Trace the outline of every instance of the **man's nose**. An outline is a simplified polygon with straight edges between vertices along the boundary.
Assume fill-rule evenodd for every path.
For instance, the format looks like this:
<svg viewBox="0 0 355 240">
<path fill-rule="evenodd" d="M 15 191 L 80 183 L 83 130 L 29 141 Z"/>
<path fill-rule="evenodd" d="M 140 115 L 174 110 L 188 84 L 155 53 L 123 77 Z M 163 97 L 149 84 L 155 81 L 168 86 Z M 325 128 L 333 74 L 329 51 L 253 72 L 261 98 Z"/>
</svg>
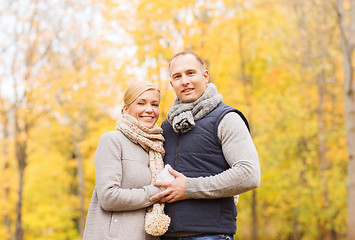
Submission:
<svg viewBox="0 0 355 240">
<path fill-rule="evenodd" d="M 185 85 L 189 83 L 190 82 L 188 76 L 187 77 L 184 73 L 181 78 L 182 78 L 182 84 Z"/>
</svg>

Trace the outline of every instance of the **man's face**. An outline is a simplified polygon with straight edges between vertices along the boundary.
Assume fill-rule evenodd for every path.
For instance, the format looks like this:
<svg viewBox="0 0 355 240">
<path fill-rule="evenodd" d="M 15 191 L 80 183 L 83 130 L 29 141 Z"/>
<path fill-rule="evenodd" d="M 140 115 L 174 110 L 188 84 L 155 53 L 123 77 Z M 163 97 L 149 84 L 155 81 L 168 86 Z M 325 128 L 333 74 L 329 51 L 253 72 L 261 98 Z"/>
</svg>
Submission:
<svg viewBox="0 0 355 240">
<path fill-rule="evenodd" d="M 170 68 L 170 83 L 177 96 L 182 102 L 187 103 L 192 102 L 196 100 L 203 94 L 206 89 L 206 85 L 209 79 L 209 75 L 207 70 L 202 70 L 201 64 L 198 61 L 193 55 L 189 54 L 185 54 L 176 57 L 172 60 Z"/>
</svg>

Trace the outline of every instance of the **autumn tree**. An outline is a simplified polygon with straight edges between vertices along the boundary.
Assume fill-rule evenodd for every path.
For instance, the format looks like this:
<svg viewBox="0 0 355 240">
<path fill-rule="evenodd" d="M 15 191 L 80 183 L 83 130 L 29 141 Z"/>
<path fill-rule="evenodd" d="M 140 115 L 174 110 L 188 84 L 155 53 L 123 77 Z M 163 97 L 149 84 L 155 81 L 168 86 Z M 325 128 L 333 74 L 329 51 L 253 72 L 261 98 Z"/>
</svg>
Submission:
<svg viewBox="0 0 355 240">
<path fill-rule="evenodd" d="M 348 239 L 355 239 L 355 108 L 354 85 L 354 66 L 353 55 L 355 44 L 355 0 L 344 1 L 342 0 L 337 0 L 335 8 L 338 16 L 338 19 L 343 57 L 344 85 L 344 90 L 345 108 L 344 108 L 346 128 L 348 159 L 348 182 L 347 186 L 348 192 L 347 196 L 348 210 Z"/>
<path fill-rule="evenodd" d="M 0 146 L 2 146 L 0 153 L 1 159 L 0 165 L 2 174 L 1 180 L 3 187 L 2 191 L 0 195 L 4 202 L 0 205 L 7 205 L 10 201 L 10 192 L 11 188 L 10 173 L 10 141 L 8 107 L 9 109 L 9 105 L 7 99 L 3 95 L 3 87 L 2 89 L 3 84 L 0 81 L 0 128 L 2 133 L 1 140 L 2 140 Z M 10 206 L 6 207 L 2 207 L 3 211 L 3 214 L 0 214 L 0 216 L 3 216 L 2 222 L 4 227 L 5 227 L 3 231 L 0 230 L 1 235 L 7 240 L 11 239 L 11 219 L 10 212 L 12 208 Z"/>
<path fill-rule="evenodd" d="M 18 185 L 18 197 L 16 211 L 16 217 L 15 240 L 23 239 L 24 235 L 23 218 L 23 196 L 25 181 L 25 171 L 29 163 L 28 158 L 33 156 L 28 153 L 29 146 L 32 146 L 31 139 L 32 130 L 36 129 L 39 119 L 40 119 L 54 109 L 45 102 L 51 97 L 44 91 L 51 80 L 50 73 L 47 78 L 44 74 L 49 72 L 44 71 L 51 64 L 58 66 L 63 59 L 57 58 L 58 54 L 62 54 L 67 50 L 63 43 L 67 41 L 71 42 L 79 40 L 66 35 L 69 29 L 77 24 L 83 19 L 76 10 L 85 10 L 76 8 L 76 5 L 71 4 L 67 1 L 62 1 L 60 5 L 55 1 L 30 1 L 19 0 L 3 2 L 6 10 L 2 13 L 2 20 L 9 22 L 6 24 L 2 24 L 4 34 L 6 41 L 3 42 L 4 48 L 1 59 L 5 67 L 3 79 L 7 80 L 5 86 L 11 86 L 10 95 L 7 99 L 9 102 L 6 106 L 10 106 L 2 116 L 9 116 L 14 125 L 8 125 L 14 128 L 11 132 L 14 136 L 14 143 L 19 176 Z M 83 201 L 81 201 L 80 230 L 82 232 L 85 215 Z M 80 193 L 84 199 L 82 178 L 83 180 L 83 173 L 80 177 Z M 79 21 L 74 21 L 74 12 Z M 79 163 L 79 173 L 83 170 Z M 5 135 L 3 139 L 8 139 L 8 135 Z M 70 11 L 72 15 L 65 14 Z M 81 49 L 73 49 L 74 52 Z M 75 65 L 74 61 L 69 64 Z M 8 145 L 4 144 L 4 149 Z M 4 121 L 5 124 L 10 121 Z M 43 81 L 45 78 L 48 82 Z M 43 95 L 39 94 L 43 91 Z"/>
<path fill-rule="evenodd" d="M 35 123 L 37 116 L 33 115 L 35 104 L 34 91 L 37 86 L 35 80 L 39 67 L 45 62 L 52 47 L 53 40 L 56 36 L 56 26 L 43 23 L 41 16 L 47 16 L 49 20 L 47 5 L 43 5 L 41 1 L 26 2 L 28 1 L 8 1 L 4 2 L 7 9 L 6 13 L 6 17 L 11 23 L 5 26 L 6 44 L 10 45 L 6 50 L 8 58 L 3 60 L 9 70 L 5 78 L 11 82 L 12 89 L 11 106 L 11 114 L 13 117 L 13 124 L 14 142 L 19 175 L 18 184 L 18 196 L 16 214 L 17 214 L 15 239 L 23 239 L 22 210 L 22 206 L 24 179 L 24 174 L 27 164 L 27 153 L 28 135 Z M 6 28 L 11 25 L 13 28 Z"/>
</svg>

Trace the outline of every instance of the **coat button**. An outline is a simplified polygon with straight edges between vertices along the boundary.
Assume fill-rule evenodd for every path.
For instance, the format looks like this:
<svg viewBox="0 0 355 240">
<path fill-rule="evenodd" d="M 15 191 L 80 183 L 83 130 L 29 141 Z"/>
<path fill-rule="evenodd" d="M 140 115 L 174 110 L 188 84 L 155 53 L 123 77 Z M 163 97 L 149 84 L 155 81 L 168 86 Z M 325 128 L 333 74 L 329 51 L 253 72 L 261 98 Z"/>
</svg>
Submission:
<svg viewBox="0 0 355 240">
<path fill-rule="evenodd" d="M 117 219 L 114 219 L 114 222 L 117 222 Z"/>
</svg>

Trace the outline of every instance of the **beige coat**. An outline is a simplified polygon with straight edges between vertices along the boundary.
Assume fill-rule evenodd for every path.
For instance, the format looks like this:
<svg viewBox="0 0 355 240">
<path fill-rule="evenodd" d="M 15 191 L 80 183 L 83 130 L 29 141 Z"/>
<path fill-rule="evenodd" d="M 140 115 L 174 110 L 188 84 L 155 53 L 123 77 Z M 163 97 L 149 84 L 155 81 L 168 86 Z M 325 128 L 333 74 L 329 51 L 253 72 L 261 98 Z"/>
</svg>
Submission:
<svg viewBox="0 0 355 240">
<path fill-rule="evenodd" d="M 84 240 L 101 240 L 111 239 L 128 240 L 160 239 L 152 237 L 145 233 L 144 226 L 144 218 L 146 211 L 146 207 L 152 204 L 148 199 L 159 192 L 159 189 L 151 185 L 151 173 L 149 167 L 149 157 L 147 152 L 138 144 L 133 142 L 127 138 L 119 131 L 111 131 L 102 135 L 97 148 L 95 156 L 95 169 L 96 183 L 89 208 L 84 233 Z"/>
</svg>

